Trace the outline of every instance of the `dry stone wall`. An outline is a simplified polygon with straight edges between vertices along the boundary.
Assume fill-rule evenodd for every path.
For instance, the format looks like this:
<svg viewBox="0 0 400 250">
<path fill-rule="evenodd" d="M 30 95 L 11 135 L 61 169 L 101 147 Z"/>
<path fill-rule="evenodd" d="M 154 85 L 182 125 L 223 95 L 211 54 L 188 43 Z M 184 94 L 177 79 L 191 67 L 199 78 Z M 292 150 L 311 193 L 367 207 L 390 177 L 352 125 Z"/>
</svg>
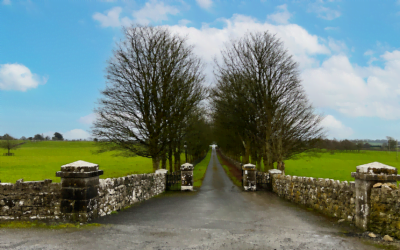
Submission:
<svg viewBox="0 0 400 250">
<path fill-rule="evenodd" d="M 296 203 L 301 204 L 319 211 L 327 215 L 345 219 L 353 222 L 355 214 L 355 186 L 354 182 L 341 181 L 329 179 L 323 179 L 321 178 L 317 179 L 310 177 L 301 177 L 277 174 L 272 179 L 272 186 L 273 192 L 277 193 L 279 196 Z"/>
<path fill-rule="evenodd" d="M 0 220 L 36 220 L 34 219 L 55 221 L 66 220 L 72 220 L 71 214 L 61 212 L 62 188 L 61 183 L 52 183 L 52 180 L 24 182 L 22 180 L 15 183 L 0 183 Z M 165 191 L 166 187 L 166 175 L 162 173 L 145 174 L 131 175 L 124 177 L 117 178 L 99 179 L 98 196 L 93 199 L 95 205 L 92 209 L 88 207 L 88 213 L 99 213 L 90 217 L 93 218 L 106 215 L 127 207 L 135 203 L 146 200 Z M 85 221 L 79 218 L 79 221 Z"/>
<path fill-rule="evenodd" d="M 15 183 L 0 183 L 0 220 L 32 220 L 36 219 L 47 220 L 57 220 L 61 218 L 60 208 L 61 188 L 61 183 L 52 183 L 52 180 L 24 182 L 20 180 Z"/>
<path fill-rule="evenodd" d="M 130 175 L 125 177 L 115 178 L 100 179 L 98 203 L 99 205 L 99 216 L 104 216 L 114 211 L 117 211 L 123 208 L 130 206 L 135 203 L 150 199 L 152 197 L 164 192 L 166 188 L 166 175 L 161 173 L 153 173 L 151 174 L 146 174 Z"/>
<path fill-rule="evenodd" d="M 400 239 L 400 191 L 395 184 L 388 184 L 378 185 L 382 183 L 378 183 L 371 191 L 371 210 L 370 219 L 368 227 L 368 230 L 378 233 L 382 235 L 389 234 L 387 235 L 393 236 Z"/>
</svg>

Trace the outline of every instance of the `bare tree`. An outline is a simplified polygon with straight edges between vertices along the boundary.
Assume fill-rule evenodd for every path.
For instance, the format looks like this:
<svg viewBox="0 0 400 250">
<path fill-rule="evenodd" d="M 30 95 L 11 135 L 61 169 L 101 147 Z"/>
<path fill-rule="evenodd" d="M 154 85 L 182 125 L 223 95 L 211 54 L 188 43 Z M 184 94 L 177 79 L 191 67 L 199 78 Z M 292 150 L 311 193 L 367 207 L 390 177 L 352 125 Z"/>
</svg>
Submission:
<svg viewBox="0 0 400 250">
<path fill-rule="evenodd" d="M 311 149 L 324 135 L 323 130 L 319 125 L 323 117 L 314 114 L 314 110 L 309 102 L 301 85 L 297 64 L 283 47 L 282 42 L 269 32 L 248 33 L 244 38 L 232 41 L 222 53 L 223 61 L 222 66 L 215 61 L 217 65 L 216 75 L 217 83 L 212 93 L 214 113 L 217 118 L 216 124 L 224 124 L 224 119 L 228 124 L 237 123 L 229 128 L 234 130 L 234 134 L 243 144 L 246 161 L 248 152 L 253 152 L 252 159 L 262 156 L 265 168 L 272 168 L 274 162 L 278 162 L 278 167 L 284 166 L 283 161 L 289 159 L 295 155 Z M 222 115 L 230 114 L 227 118 Z"/>
<path fill-rule="evenodd" d="M 100 144 L 106 147 L 123 151 L 127 155 L 132 156 L 137 155 L 152 158 L 154 170 L 159 168 L 160 157 L 164 155 L 171 138 L 168 134 L 172 131 L 167 129 L 173 124 L 177 129 L 187 116 L 205 97 L 206 92 L 202 84 L 204 78 L 201 60 L 193 55 L 193 46 L 186 46 L 186 38 L 182 38 L 177 35 L 172 35 L 166 27 L 138 26 L 124 27 L 125 40 L 119 43 L 108 63 L 106 78 L 108 80 L 106 89 L 102 91 L 103 97 L 100 101 L 100 106 L 96 111 L 99 117 L 94 124 L 92 132 L 94 137 L 98 138 Z"/>
<path fill-rule="evenodd" d="M 6 149 L 8 152 L 4 154 L 7 156 L 9 156 L 14 155 L 9 151 L 13 149 L 14 150 L 21 146 L 24 143 L 20 143 L 11 136 L 7 134 L 6 134 L 2 137 L 2 141 L 0 141 L 0 148 Z"/>
</svg>

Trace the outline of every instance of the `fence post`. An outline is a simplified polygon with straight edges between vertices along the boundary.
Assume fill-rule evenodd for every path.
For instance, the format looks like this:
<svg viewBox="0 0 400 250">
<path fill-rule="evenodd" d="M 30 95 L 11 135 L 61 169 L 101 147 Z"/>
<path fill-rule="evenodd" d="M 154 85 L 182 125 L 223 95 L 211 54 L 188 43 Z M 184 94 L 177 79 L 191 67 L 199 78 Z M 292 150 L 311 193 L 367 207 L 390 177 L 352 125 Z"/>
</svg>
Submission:
<svg viewBox="0 0 400 250">
<path fill-rule="evenodd" d="M 256 166 L 252 164 L 246 164 L 242 166 L 243 179 L 243 187 L 245 191 L 256 191 L 256 174 L 257 176 Z"/>
<path fill-rule="evenodd" d="M 378 162 L 368 163 L 370 164 L 361 165 L 356 167 L 356 172 L 352 172 L 351 176 L 355 178 L 356 207 L 355 220 L 356 226 L 364 230 L 368 229 L 369 218 L 371 210 L 371 204 L 370 200 L 371 190 L 374 184 L 379 183 L 391 183 L 396 184 L 396 180 L 400 180 L 400 176 L 397 173 L 397 168 L 391 167 Z"/>
<path fill-rule="evenodd" d="M 181 172 L 181 191 L 187 190 L 189 191 L 193 191 L 193 169 L 194 169 L 193 165 L 189 163 L 186 163 L 180 166 L 182 167 L 180 168 Z"/>
<path fill-rule="evenodd" d="M 83 161 L 78 161 L 61 166 L 61 171 L 56 172 L 56 176 L 61 178 L 61 212 L 64 219 L 71 221 L 87 222 L 97 217 L 98 215 L 98 196 L 99 176 L 103 174 L 103 170 L 99 170 L 97 164 L 95 164 Z"/>
</svg>

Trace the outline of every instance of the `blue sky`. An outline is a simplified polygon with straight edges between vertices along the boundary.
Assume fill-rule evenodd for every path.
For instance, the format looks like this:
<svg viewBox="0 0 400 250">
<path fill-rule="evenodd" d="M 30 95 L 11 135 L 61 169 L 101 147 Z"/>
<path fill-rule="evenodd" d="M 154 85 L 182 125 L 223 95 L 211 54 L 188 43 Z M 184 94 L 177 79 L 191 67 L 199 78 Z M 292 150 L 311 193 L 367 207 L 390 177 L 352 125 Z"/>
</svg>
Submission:
<svg viewBox="0 0 400 250">
<path fill-rule="evenodd" d="M 213 85 L 213 59 L 231 38 L 239 38 L 248 31 L 261 31 L 268 30 L 278 36 L 299 65 L 304 88 L 315 108 L 326 116 L 323 122 L 329 138 L 347 139 L 382 139 L 390 135 L 400 140 L 400 0 L 374 1 L 303 1 L 299 0 L 285 1 L 254 0 L 250 1 L 205 0 L 147 1 L 56 1 L 0 0 L 0 134 L 8 133 L 16 137 L 31 136 L 40 133 L 51 136 L 55 132 L 59 132 L 69 139 L 88 138 L 91 124 L 95 118 L 93 112 L 101 91 L 105 86 L 104 69 L 115 45 L 121 37 L 121 26 L 135 23 L 168 26 L 172 32 L 188 36 L 188 43 L 195 45 L 195 51 L 206 63 L 207 84 Z"/>
</svg>

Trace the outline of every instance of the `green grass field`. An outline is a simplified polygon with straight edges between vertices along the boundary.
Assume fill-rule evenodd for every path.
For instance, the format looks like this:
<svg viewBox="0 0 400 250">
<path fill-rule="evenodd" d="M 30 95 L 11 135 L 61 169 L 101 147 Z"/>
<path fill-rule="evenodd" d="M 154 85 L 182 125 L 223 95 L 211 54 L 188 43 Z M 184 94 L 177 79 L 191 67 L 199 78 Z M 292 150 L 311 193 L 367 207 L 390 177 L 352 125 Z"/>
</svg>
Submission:
<svg viewBox="0 0 400 250">
<path fill-rule="evenodd" d="M 378 162 L 398 168 L 400 167 L 400 153 L 399 156 L 399 160 L 396 159 L 396 152 L 376 151 L 362 151 L 359 153 L 356 152 L 352 153 L 336 153 L 332 155 L 328 153 L 324 153 L 318 158 L 310 158 L 306 157 L 302 159 L 292 160 L 288 160 L 285 162 L 286 170 L 286 174 L 290 175 L 311 177 L 320 178 L 327 178 L 344 181 L 344 180 L 351 181 L 355 180 L 351 176 L 351 172 L 356 172 L 356 166 L 373 162 Z"/>
<path fill-rule="evenodd" d="M 396 159 L 396 152 L 378 151 L 371 151 L 365 150 L 365 151 L 346 153 L 345 152 L 341 153 L 336 152 L 333 154 L 327 153 L 323 153 L 318 157 L 313 157 L 311 158 L 306 156 L 299 159 L 285 161 L 286 172 L 285 174 L 289 175 L 310 177 L 319 178 L 326 178 L 343 181 L 345 180 L 350 181 L 355 181 L 351 176 L 351 172 L 355 172 L 357 166 L 373 162 L 379 162 L 400 169 L 400 152 L 399 155 L 399 160 Z"/>
<path fill-rule="evenodd" d="M 200 187 L 202 184 L 211 156 L 211 150 L 209 150 L 205 158 L 199 163 L 195 166 L 193 173 L 193 187 Z"/>
<path fill-rule="evenodd" d="M 115 157 L 113 152 L 98 154 L 92 153 L 96 148 L 93 142 L 70 142 L 45 141 L 33 143 L 29 141 L 16 150 L 12 151 L 16 156 L 2 156 L 7 151 L 0 149 L 0 178 L 1 182 L 13 182 L 22 178 L 26 181 L 34 181 L 47 179 L 51 179 L 55 182 L 59 182 L 61 178 L 55 177 L 56 171 L 59 171 L 61 166 L 78 160 L 82 160 L 94 163 L 99 164 L 100 169 L 104 170 L 104 174 L 100 178 L 120 177 L 131 174 L 152 173 L 152 161 L 148 158 L 138 157 L 128 158 L 119 156 Z M 362 151 L 359 153 L 336 153 L 332 155 L 328 153 L 323 153 L 318 157 L 311 158 L 307 157 L 299 159 L 286 161 L 286 174 L 291 175 L 312 177 L 319 178 L 327 178 L 344 181 L 345 180 L 352 181 L 350 173 L 356 171 L 356 166 L 376 161 L 395 167 L 400 167 L 400 162 L 396 158 L 396 152 L 376 151 Z M 194 174 L 195 176 L 194 185 L 197 186 L 201 185 L 211 154 L 210 150 L 205 159 L 196 166 Z"/>
<path fill-rule="evenodd" d="M 15 181 L 22 178 L 26 181 L 34 181 L 47 179 L 51 179 L 55 182 L 60 182 L 60 178 L 55 176 L 56 171 L 60 171 L 60 166 L 79 160 L 81 160 L 98 164 L 100 169 L 104 170 L 104 174 L 100 178 L 120 177 L 132 174 L 150 173 L 153 172 L 151 159 L 142 157 L 133 157 L 129 158 L 123 157 L 114 157 L 112 152 L 108 152 L 100 154 L 93 154 L 92 151 L 97 150 L 93 142 L 87 142 L 79 141 L 75 142 L 69 141 L 45 141 L 33 143 L 29 141 L 16 150 L 11 150 L 16 156 L 2 156 L 6 151 L 0 148 L 0 178 L 1 182 L 10 182 L 15 183 Z"/>
</svg>

